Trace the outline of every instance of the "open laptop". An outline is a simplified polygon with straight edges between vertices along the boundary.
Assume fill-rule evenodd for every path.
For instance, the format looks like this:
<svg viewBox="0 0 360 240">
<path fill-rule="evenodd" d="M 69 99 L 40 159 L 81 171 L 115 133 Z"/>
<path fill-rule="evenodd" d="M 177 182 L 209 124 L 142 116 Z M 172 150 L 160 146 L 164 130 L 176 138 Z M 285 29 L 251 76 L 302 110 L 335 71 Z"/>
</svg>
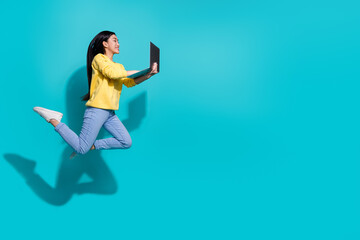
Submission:
<svg viewBox="0 0 360 240">
<path fill-rule="evenodd" d="M 136 73 L 128 76 L 128 78 L 135 78 L 146 75 L 147 74 L 151 71 L 151 67 L 153 64 L 153 63 L 157 62 L 157 70 L 159 73 L 159 48 L 151 42 L 150 43 L 150 67 Z"/>
</svg>

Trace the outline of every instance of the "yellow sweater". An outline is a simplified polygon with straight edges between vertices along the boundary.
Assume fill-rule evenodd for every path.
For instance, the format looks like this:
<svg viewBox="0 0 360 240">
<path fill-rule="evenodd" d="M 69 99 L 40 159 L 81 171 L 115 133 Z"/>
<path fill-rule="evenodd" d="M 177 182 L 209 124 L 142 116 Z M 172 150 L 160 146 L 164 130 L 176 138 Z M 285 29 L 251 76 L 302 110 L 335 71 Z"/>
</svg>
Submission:
<svg viewBox="0 0 360 240">
<path fill-rule="evenodd" d="M 132 87 L 136 85 L 136 84 L 133 78 L 127 78 L 127 72 L 122 64 L 116 63 L 110 60 L 106 55 L 99 53 L 94 58 L 91 65 L 92 67 L 92 77 L 90 89 L 90 99 L 86 102 L 86 106 L 94 107 L 104 109 L 114 110 L 118 110 L 119 106 L 119 102 L 123 84 L 127 87 Z"/>
</svg>

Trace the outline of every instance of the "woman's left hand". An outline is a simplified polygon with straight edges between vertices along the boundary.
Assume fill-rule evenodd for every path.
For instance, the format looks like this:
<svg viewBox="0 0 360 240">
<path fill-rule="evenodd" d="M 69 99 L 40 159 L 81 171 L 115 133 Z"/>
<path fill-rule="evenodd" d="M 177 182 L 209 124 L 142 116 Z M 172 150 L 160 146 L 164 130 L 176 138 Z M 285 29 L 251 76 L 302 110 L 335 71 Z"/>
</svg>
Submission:
<svg viewBox="0 0 360 240">
<path fill-rule="evenodd" d="M 153 63 L 153 65 L 151 70 L 147 75 L 146 74 L 147 78 L 149 78 L 154 75 L 158 73 L 157 68 L 157 62 Z"/>
</svg>

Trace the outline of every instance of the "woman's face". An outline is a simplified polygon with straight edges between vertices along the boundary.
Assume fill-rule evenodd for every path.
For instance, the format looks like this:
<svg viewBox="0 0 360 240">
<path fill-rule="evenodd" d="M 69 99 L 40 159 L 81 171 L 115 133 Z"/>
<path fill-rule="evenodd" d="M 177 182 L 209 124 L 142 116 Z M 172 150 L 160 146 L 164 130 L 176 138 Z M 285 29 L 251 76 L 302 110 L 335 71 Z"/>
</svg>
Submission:
<svg viewBox="0 0 360 240">
<path fill-rule="evenodd" d="M 113 34 L 105 43 L 105 41 L 103 42 L 105 50 L 106 52 L 106 50 L 114 54 L 119 54 L 119 47 L 118 38 Z"/>
</svg>

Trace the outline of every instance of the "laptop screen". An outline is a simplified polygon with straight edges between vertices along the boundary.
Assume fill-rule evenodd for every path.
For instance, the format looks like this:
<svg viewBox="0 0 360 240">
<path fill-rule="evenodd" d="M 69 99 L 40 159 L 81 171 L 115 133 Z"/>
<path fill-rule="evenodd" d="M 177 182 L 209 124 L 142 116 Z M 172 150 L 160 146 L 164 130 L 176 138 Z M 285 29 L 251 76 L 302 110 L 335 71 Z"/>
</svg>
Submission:
<svg viewBox="0 0 360 240">
<path fill-rule="evenodd" d="M 150 69 L 152 65 L 152 64 L 156 62 L 157 62 L 157 70 L 159 73 L 159 65 L 160 67 L 159 58 L 159 48 L 151 42 L 150 43 Z"/>
</svg>

